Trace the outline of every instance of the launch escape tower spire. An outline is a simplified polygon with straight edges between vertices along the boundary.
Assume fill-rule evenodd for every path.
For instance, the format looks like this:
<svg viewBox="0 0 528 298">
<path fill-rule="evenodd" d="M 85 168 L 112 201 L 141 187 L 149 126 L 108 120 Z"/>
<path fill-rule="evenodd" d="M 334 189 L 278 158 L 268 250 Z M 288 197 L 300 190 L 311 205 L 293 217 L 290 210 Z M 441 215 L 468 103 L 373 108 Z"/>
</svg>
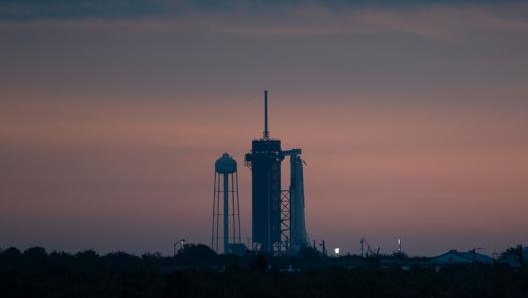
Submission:
<svg viewBox="0 0 528 298">
<path fill-rule="evenodd" d="M 300 157 L 302 149 L 294 149 L 282 151 L 280 140 L 271 139 L 268 128 L 268 91 L 264 90 L 264 129 L 262 139 L 252 140 L 252 149 L 245 157 L 246 165 L 252 170 L 252 232 L 253 242 L 259 250 L 278 254 L 283 253 L 295 253 L 308 244 L 305 227 L 304 212 L 304 198 L 303 167 L 304 163 Z M 281 190 L 281 163 L 285 156 L 290 156 L 290 186 L 288 190 Z"/>
</svg>

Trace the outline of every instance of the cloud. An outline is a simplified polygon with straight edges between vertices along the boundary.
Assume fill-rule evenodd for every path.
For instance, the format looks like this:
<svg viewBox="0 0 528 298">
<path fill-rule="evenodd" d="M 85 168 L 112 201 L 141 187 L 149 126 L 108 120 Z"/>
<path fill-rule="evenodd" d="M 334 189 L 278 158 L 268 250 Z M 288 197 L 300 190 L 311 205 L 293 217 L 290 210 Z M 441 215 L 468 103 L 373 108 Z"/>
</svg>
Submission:
<svg viewBox="0 0 528 298">
<path fill-rule="evenodd" d="M 336 0 L 327 3 L 316 1 L 290 1 L 280 5 L 278 1 L 226 1 L 219 4 L 213 1 L 168 1 L 162 0 L 106 1 L 92 0 L 72 4 L 68 1 L 57 0 L 45 5 L 38 1 L 26 1 L 19 5 L 10 0 L 0 5 L 0 29 L 27 28 L 56 29 L 66 28 L 102 30 L 110 29 L 143 30 L 159 30 L 257 36 L 304 37 L 332 35 L 341 35 L 395 33 L 409 34 L 424 38 L 443 39 L 451 39 L 473 33 L 486 32 L 528 32 L 528 5 L 515 2 L 507 2 L 507 5 L 491 3 L 477 4 L 466 3 L 420 4 L 410 1 L 405 5 L 349 5 Z"/>
<path fill-rule="evenodd" d="M 265 18 L 257 18 L 247 22 L 237 18 L 226 20 L 217 29 L 229 33 L 293 36 L 343 35 L 383 33 L 401 33 L 414 35 L 427 38 L 450 38 L 474 32 L 505 31 L 528 32 L 528 19 L 518 19 L 510 18 L 510 13 L 518 12 L 519 9 L 528 12 L 528 6 L 516 6 L 510 11 L 497 11 L 494 6 L 460 5 L 414 6 L 402 8 L 385 8 L 381 7 L 371 8 L 350 8 L 340 9 L 324 7 L 319 5 L 289 7 L 273 14 L 272 22 Z"/>
<path fill-rule="evenodd" d="M 8 0 L 0 3 L 0 19 L 7 20 L 20 20 L 53 19 L 69 19 L 98 18 L 112 19 L 121 18 L 132 18 L 160 14 L 163 8 L 159 1 L 131 0 L 127 1 L 111 0 L 107 1 L 103 0 L 71 1 L 58 0 L 44 1 L 33 0 L 17 1 Z"/>
</svg>

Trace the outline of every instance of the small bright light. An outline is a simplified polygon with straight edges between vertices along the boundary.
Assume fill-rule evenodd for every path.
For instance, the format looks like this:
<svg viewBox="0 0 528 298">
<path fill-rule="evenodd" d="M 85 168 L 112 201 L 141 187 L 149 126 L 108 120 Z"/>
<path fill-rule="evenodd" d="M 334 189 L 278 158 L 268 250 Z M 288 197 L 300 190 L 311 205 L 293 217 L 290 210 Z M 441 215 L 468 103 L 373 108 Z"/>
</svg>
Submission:
<svg viewBox="0 0 528 298">
<path fill-rule="evenodd" d="M 340 248 L 335 248 L 334 251 L 337 256 L 340 252 Z"/>
</svg>

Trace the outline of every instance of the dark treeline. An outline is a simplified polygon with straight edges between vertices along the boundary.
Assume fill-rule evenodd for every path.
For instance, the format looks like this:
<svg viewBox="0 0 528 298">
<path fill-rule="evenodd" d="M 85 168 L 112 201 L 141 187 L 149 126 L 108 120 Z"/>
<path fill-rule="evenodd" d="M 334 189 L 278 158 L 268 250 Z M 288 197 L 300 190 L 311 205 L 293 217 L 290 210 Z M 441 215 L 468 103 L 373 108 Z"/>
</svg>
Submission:
<svg viewBox="0 0 528 298">
<path fill-rule="evenodd" d="M 326 257 L 316 251 L 308 249 L 296 257 L 277 257 L 249 252 L 242 256 L 228 255 L 218 255 L 204 245 L 187 245 L 175 255 L 169 257 L 158 254 L 146 254 L 139 256 L 118 252 L 101 255 L 91 250 L 71 254 L 62 252 L 48 252 L 42 247 L 33 247 L 22 252 L 15 248 L 0 250 L 0 297 L 204 297 L 420 297 L 528 297 L 528 271 L 523 267 L 509 267 L 500 263 L 486 265 L 474 264 L 437 268 L 426 266 L 421 258 L 411 259 L 401 255 L 385 258 L 392 261 L 382 265 L 379 258 L 362 258 L 358 256 L 346 256 L 338 258 Z M 412 265 L 403 271 L 401 263 Z"/>
</svg>

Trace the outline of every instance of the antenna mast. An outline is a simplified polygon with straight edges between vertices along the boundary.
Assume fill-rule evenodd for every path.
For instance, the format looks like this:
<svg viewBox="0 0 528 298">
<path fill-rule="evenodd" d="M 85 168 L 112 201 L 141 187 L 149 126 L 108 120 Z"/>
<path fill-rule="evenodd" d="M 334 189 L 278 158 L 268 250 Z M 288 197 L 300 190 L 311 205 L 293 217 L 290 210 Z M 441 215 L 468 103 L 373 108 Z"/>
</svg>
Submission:
<svg viewBox="0 0 528 298">
<path fill-rule="evenodd" d="M 264 90 L 264 127 L 263 138 L 265 139 L 269 139 L 268 120 L 268 90 Z"/>
</svg>

